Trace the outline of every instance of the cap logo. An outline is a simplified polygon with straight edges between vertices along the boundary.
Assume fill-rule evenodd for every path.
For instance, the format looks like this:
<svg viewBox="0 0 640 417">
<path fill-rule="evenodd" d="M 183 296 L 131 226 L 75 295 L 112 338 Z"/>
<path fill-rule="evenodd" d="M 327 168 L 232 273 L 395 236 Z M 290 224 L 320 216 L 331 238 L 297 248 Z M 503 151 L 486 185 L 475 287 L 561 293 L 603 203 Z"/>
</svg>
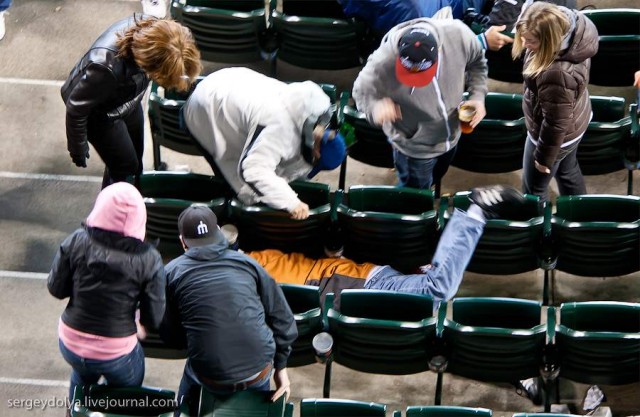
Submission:
<svg viewBox="0 0 640 417">
<path fill-rule="evenodd" d="M 196 228 L 196 233 L 199 235 L 204 235 L 208 234 L 208 227 L 201 219 L 200 222 Z"/>
<path fill-rule="evenodd" d="M 415 73 L 427 70 L 428 69 L 433 66 L 433 61 L 424 59 L 418 62 L 415 62 L 408 58 L 403 56 L 404 57 L 400 57 L 400 62 L 402 66 L 410 72 Z"/>
</svg>

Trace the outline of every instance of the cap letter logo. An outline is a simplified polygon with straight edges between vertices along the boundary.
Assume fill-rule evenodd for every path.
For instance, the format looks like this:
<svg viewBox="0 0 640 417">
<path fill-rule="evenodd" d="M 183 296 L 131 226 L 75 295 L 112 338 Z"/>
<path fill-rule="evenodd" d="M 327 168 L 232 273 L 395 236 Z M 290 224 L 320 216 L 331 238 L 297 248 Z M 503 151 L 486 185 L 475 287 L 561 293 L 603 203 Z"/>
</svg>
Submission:
<svg viewBox="0 0 640 417">
<path fill-rule="evenodd" d="M 203 235 L 208 234 L 208 226 L 201 220 L 196 229 L 197 234 L 199 235 Z"/>
</svg>

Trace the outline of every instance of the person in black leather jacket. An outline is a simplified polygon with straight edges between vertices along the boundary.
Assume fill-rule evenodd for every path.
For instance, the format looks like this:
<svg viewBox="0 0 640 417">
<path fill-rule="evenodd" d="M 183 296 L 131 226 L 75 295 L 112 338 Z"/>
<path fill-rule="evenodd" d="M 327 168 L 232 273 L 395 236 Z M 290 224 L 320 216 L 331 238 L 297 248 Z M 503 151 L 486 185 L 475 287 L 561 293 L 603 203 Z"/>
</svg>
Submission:
<svg viewBox="0 0 640 417">
<path fill-rule="evenodd" d="M 142 197 L 134 186 L 124 181 L 104 188 L 98 196 L 93 209 L 82 226 L 64 240 L 54 258 L 48 280 L 48 291 L 58 299 L 70 298 L 59 322 L 59 347 L 64 358 L 72 367 L 69 396 L 72 400 L 76 385 L 89 385 L 97 382 L 103 375 L 110 386 L 140 386 L 144 377 L 144 355 L 137 338 L 144 338 L 147 329 L 157 329 L 163 317 L 165 306 L 165 279 L 164 266 L 159 252 L 151 245 L 143 241 L 145 236 L 146 210 Z M 137 308 L 140 320 L 136 321 Z"/>
<path fill-rule="evenodd" d="M 99 37 L 73 68 L 61 89 L 61 94 L 66 106 L 66 124 L 67 146 L 73 163 L 80 167 L 86 167 L 86 160 L 89 156 L 88 142 L 92 144 L 106 165 L 102 187 L 142 173 L 142 160 L 144 144 L 144 117 L 141 102 L 151 79 L 165 88 L 187 91 L 201 70 L 200 54 L 189 29 L 174 21 L 158 19 L 139 14 L 116 22 Z"/>
</svg>

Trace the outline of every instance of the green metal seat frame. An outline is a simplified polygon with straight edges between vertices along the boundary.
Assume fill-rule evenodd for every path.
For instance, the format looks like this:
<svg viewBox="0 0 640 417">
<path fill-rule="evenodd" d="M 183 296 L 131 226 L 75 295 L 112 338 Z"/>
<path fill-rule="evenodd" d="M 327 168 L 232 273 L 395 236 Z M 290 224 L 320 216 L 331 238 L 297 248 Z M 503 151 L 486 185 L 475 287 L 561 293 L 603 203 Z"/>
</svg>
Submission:
<svg viewBox="0 0 640 417">
<path fill-rule="evenodd" d="M 444 406 L 441 405 L 437 406 L 410 406 L 406 408 L 405 417 L 491 417 L 493 413 L 491 409 L 473 407 L 453 406 Z"/>
<path fill-rule="evenodd" d="M 351 186 L 345 198 L 349 201 L 339 201 L 342 193 L 336 192 L 337 217 L 344 233 L 344 250 L 345 256 L 358 262 L 371 262 L 380 265 L 389 265 L 405 273 L 414 272 L 419 266 L 429 263 L 434 252 L 438 236 L 437 225 L 437 214 L 434 208 L 433 193 L 429 190 L 423 190 L 390 186 Z"/>
<path fill-rule="evenodd" d="M 152 138 L 154 170 L 166 170 L 167 166 L 161 159 L 161 146 L 183 154 L 201 156 L 202 152 L 192 136 L 185 130 L 180 127 L 179 117 L 179 113 L 190 92 L 179 92 L 172 90 L 160 90 L 159 85 L 153 81 L 151 85 L 151 90 L 148 101 L 148 112 L 150 127 Z M 202 80 L 200 76 L 195 84 Z"/>
<path fill-rule="evenodd" d="M 292 417 L 290 414 L 292 410 L 285 402 L 285 395 L 279 397 L 276 401 L 272 402 L 270 398 L 273 393 L 268 391 L 260 391 L 250 390 L 238 391 L 230 395 L 224 396 L 217 396 L 205 389 L 201 389 L 198 417 L 232 417 L 241 416 L 264 417 Z"/>
<path fill-rule="evenodd" d="M 315 353 L 312 343 L 313 337 L 323 330 L 323 317 L 320 302 L 320 296 L 318 288 L 314 286 L 287 284 L 279 284 L 289 305 L 294 315 L 298 332 L 298 336 L 292 347 L 292 351 L 288 359 L 287 366 L 292 367 L 302 366 L 315 363 Z"/>
<path fill-rule="evenodd" d="M 239 242 L 240 248 L 246 251 L 269 249 L 277 249 L 287 253 L 300 252 L 312 257 L 321 257 L 324 252 L 324 236 L 330 220 L 331 201 L 329 185 L 321 183 L 302 181 L 295 181 L 289 184 L 302 200 L 310 206 L 310 214 L 308 218 L 303 220 L 293 220 L 287 211 L 273 209 L 262 204 L 254 205 L 245 205 L 236 198 L 231 199 L 229 206 L 230 212 L 230 221 L 236 225 L 239 231 Z"/>
<path fill-rule="evenodd" d="M 436 319 L 433 315 L 433 301 L 430 296 L 377 290 L 360 290 L 351 289 L 341 291 L 340 312 L 331 306 L 327 312 L 329 332 L 334 339 L 333 352 L 333 361 L 356 371 L 376 374 L 399 375 L 415 374 L 428 370 L 428 362 L 432 356 L 435 343 Z M 329 398 L 331 367 L 327 365 L 325 375 L 325 383 L 324 396 Z"/>
<path fill-rule="evenodd" d="M 324 399 L 309 398 L 300 400 L 300 417 L 386 417 L 386 405 L 380 403 L 349 400 L 322 398 Z"/>
<path fill-rule="evenodd" d="M 462 135 L 458 143 L 456 153 L 451 165 L 468 171 L 480 173 L 504 173 L 518 170 L 522 168 L 522 158 L 526 137 L 526 130 L 524 117 L 522 109 L 522 95 L 490 92 L 486 95 L 485 104 L 488 114 L 471 133 Z"/>
</svg>

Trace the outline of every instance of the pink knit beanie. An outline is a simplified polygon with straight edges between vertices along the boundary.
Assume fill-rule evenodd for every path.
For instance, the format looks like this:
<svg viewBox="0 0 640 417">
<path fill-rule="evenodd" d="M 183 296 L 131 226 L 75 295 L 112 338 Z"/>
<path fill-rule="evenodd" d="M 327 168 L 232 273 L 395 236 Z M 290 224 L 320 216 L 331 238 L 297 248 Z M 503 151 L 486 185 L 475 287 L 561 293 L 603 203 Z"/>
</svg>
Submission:
<svg viewBox="0 0 640 417">
<path fill-rule="evenodd" d="M 146 213 L 146 208 L 141 195 L 137 189 L 131 184 L 124 182 L 119 182 L 108 186 L 101 191 L 97 197 L 94 207 L 86 220 L 86 225 L 90 227 L 94 227 L 123 234 L 125 236 L 132 237 L 143 241 L 145 237 Z"/>
</svg>

